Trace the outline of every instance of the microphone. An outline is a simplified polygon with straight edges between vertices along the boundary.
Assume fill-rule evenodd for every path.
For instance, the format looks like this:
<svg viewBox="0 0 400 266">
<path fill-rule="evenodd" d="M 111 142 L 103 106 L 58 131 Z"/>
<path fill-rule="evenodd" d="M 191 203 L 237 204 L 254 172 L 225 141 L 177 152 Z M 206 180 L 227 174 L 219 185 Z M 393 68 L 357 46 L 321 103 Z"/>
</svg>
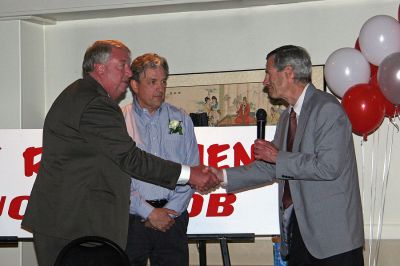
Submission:
<svg viewBox="0 0 400 266">
<path fill-rule="evenodd" d="M 259 109 L 258 109 L 256 113 L 257 123 L 257 139 L 265 139 L 265 127 L 267 119 L 267 114 L 265 110 L 261 108 Z"/>
</svg>

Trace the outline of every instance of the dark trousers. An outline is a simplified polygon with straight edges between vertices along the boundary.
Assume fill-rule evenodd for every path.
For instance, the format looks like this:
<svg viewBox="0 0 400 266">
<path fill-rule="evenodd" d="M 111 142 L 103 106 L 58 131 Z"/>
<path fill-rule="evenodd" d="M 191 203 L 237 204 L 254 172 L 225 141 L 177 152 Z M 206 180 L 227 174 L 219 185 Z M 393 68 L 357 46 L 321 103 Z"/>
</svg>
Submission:
<svg viewBox="0 0 400 266">
<path fill-rule="evenodd" d="M 71 240 L 54 237 L 48 236 L 35 232 L 33 234 L 34 246 L 37 258 L 38 264 L 40 266 L 54 266 L 55 260 L 56 262 L 57 257 L 60 252 Z"/>
<path fill-rule="evenodd" d="M 312 256 L 308 251 L 303 241 L 295 215 L 293 215 L 291 244 L 289 250 L 289 254 L 288 266 L 364 266 L 363 251 L 363 247 L 358 248 L 350 251 L 322 259 L 318 259 Z"/>
<path fill-rule="evenodd" d="M 150 264 L 153 266 L 188 266 L 189 262 L 188 242 L 186 233 L 189 219 L 188 213 L 186 210 L 184 213 L 175 219 L 175 224 L 170 229 L 165 232 L 157 231 L 153 229 L 145 227 L 141 217 L 133 215 L 130 215 L 127 245 L 126 252 L 130 260 L 132 266 L 143 266 L 147 265 L 147 260 L 150 259 Z"/>
</svg>

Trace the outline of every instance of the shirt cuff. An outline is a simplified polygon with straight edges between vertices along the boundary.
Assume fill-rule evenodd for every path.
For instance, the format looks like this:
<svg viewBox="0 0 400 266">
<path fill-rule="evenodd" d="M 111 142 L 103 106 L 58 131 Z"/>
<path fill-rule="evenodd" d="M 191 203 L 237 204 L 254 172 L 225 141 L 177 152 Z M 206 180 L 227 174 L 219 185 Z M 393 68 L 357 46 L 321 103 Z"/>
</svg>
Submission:
<svg viewBox="0 0 400 266">
<path fill-rule="evenodd" d="M 228 183 L 226 170 L 224 169 L 222 169 L 223 177 L 223 182 L 220 183 L 221 187 L 225 188 L 226 187 Z"/>
<path fill-rule="evenodd" d="M 137 211 L 137 215 L 141 216 L 144 220 L 147 220 L 149 215 L 150 215 L 150 214 L 154 209 L 154 207 L 147 203 L 143 204 Z"/>
<path fill-rule="evenodd" d="M 189 180 L 190 176 L 190 167 L 186 165 L 182 165 L 181 170 L 181 172 L 177 182 L 177 184 L 182 185 L 187 184 Z"/>
</svg>

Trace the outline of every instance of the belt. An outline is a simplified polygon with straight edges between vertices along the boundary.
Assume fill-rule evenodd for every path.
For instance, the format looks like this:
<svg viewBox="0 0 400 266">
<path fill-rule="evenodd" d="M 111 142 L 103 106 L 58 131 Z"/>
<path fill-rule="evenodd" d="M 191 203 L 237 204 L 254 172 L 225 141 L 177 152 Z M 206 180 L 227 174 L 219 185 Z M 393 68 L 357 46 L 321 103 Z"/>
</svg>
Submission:
<svg viewBox="0 0 400 266">
<path fill-rule="evenodd" d="M 147 204 L 148 203 L 155 208 L 162 208 L 169 202 L 165 199 L 162 199 L 158 200 L 146 200 Z"/>
</svg>

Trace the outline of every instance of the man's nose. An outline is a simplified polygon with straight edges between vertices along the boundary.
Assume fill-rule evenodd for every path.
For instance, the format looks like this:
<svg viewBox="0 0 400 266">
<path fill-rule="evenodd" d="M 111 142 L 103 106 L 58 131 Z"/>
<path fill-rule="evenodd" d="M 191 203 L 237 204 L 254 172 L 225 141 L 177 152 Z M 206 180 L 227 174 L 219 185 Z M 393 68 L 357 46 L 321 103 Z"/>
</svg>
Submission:
<svg viewBox="0 0 400 266">
<path fill-rule="evenodd" d="M 266 76 L 263 81 L 263 85 L 266 86 L 270 85 L 269 84 L 269 80 Z"/>
<path fill-rule="evenodd" d="M 164 91 L 165 85 L 161 82 L 157 82 L 156 85 L 156 90 L 159 91 Z"/>
<path fill-rule="evenodd" d="M 132 76 L 132 72 L 129 66 L 126 66 L 125 69 L 125 73 L 130 79 Z"/>
</svg>

